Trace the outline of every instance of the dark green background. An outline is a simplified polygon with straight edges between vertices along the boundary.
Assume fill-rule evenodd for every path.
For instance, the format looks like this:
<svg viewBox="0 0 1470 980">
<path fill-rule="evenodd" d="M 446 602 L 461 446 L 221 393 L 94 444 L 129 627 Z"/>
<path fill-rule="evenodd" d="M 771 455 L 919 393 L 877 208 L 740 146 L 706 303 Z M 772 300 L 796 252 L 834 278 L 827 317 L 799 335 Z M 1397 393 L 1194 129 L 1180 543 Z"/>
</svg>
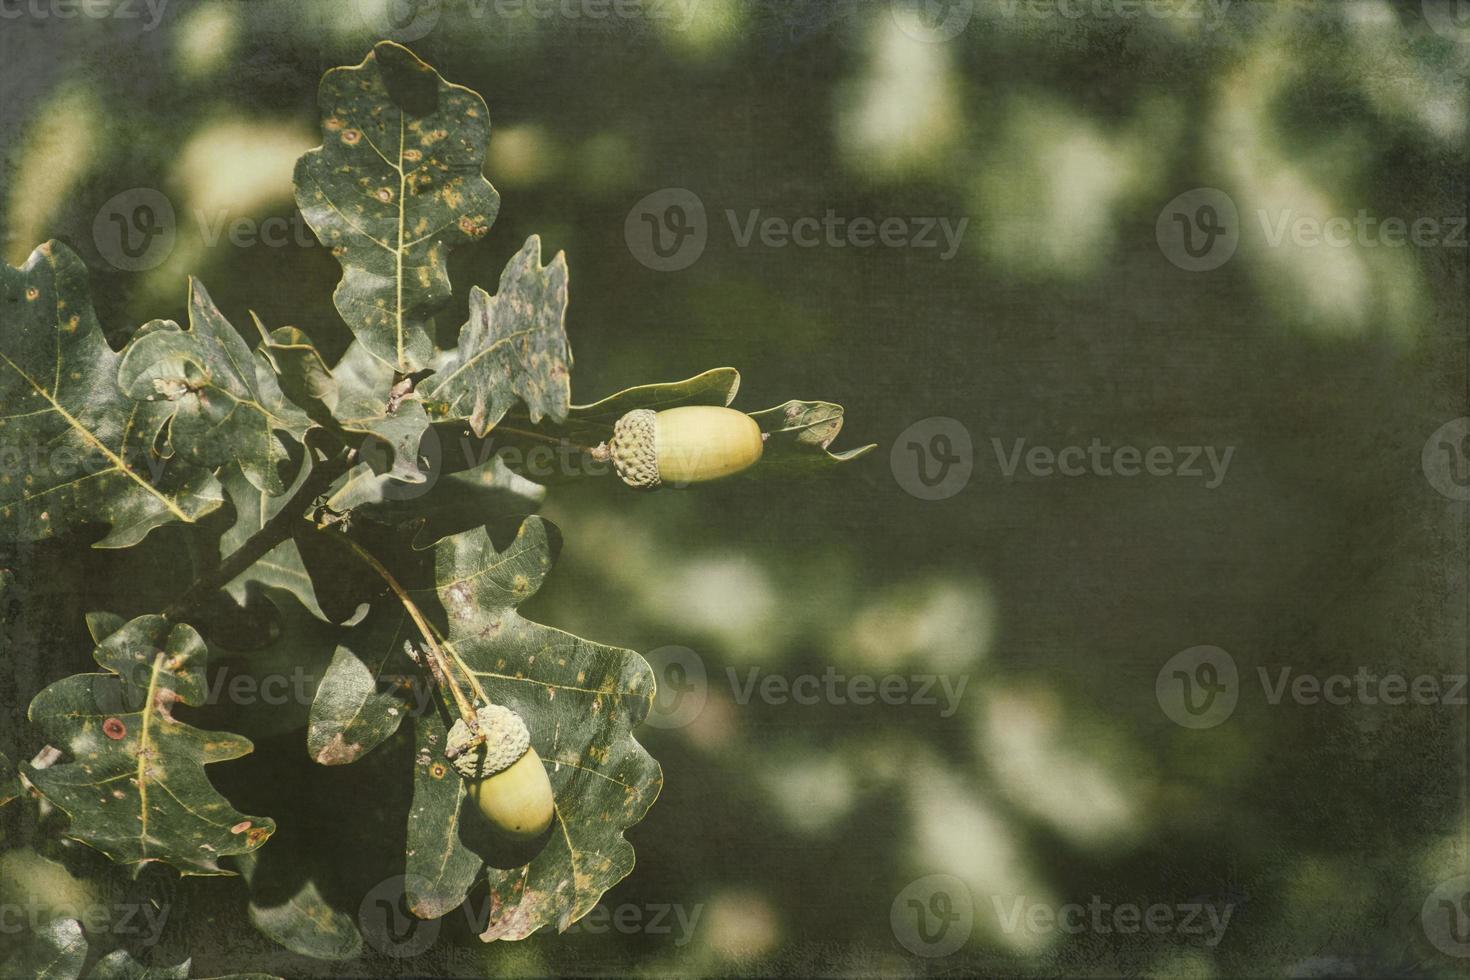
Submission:
<svg viewBox="0 0 1470 980">
<path fill-rule="evenodd" d="M 848 422 L 834 449 L 878 442 L 868 458 L 808 482 L 755 481 L 643 497 L 607 480 L 556 488 L 545 511 L 567 538 L 560 566 L 527 611 L 538 620 L 645 652 L 676 644 L 696 651 L 708 674 L 708 705 L 691 725 L 640 733 L 665 770 L 666 790 L 632 839 L 639 866 L 604 904 L 700 909 L 692 936 L 587 932 L 484 947 L 457 922 L 421 960 L 323 964 L 289 956 L 250 930 L 238 881 L 163 884 L 179 907 L 158 961 L 194 956 L 197 976 L 251 968 L 307 973 L 985 974 L 1454 976 L 1466 966 L 1427 940 L 1420 912 L 1436 883 L 1468 872 L 1465 705 L 1269 704 L 1256 673 L 1465 675 L 1466 505 L 1435 492 L 1420 463 L 1427 438 L 1466 409 L 1466 33 L 1437 32 L 1418 2 L 1235 3 L 1198 21 L 1088 3 L 1079 17 L 1050 4 L 979 3 L 961 34 L 931 43 L 904 33 L 910 12 L 885 2 L 700 2 L 683 28 L 650 16 L 503 18 L 489 1 L 436 8 L 434 29 L 407 42 L 448 79 L 483 93 L 494 121 L 487 174 L 504 199 L 491 235 L 454 255 L 453 330 L 471 283 L 492 287 L 504 262 L 532 232 L 570 262 L 575 401 L 730 363 L 745 376 L 737 406 L 756 410 L 794 397 L 842 402 Z M 48 236 L 68 241 L 93 267 L 97 310 L 115 343 L 148 318 L 184 316 L 185 274 L 199 275 L 231 321 L 298 325 L 334 352 L 348 339 L 329 300 L 339 270 L 324 248 L 202 243 L 194 208 L 255 220 L 291 216 L 290 161 L 316 141 L 316 80 L 392 33 L 369 2 L 174 3 L 159 21 L 24 16 L 0 21 L 1 226 L 12 265 Z M 354 772 L 312 770 L 296 734 L 257 741 L 257 755 L 215 775 L 243 810 L 273 813 L 284 830 L 270 846 L 336 855 L 322 886 L 344 910 L 395 868 L 411 749 L 388 745 Z M 81 612 L 154 608 L 134 558 L 51 549 L 5 549 L 19 576 L 0 686 L 0 751 L 26 759 L 37 749 L 22 712 L 41 685 L 88 665 Z M 990 442 L 1085 446 L 1094 436 L 1111 445 L 1234 447 L 1226 479 L 1003 476 Z M 991 901 L 1232 904 L 1229 928 L 1213 948 L 1196 936 L 1005 931 Z M 946 262 L 936 249 L 736 246 L 725 216 L 968 218 L 960 252 Z M 819 676 L 830 666 L 843 673 L 968 678 L 952 718 L 933 705 L 737 704 L 726 670 Z M 1154 693 L 1159 670 L 1179 650 L 1222 646 L 1240 669 L 1239 707 L 1222 725 L 1194 732 L 1169 722 Z M 147 273 L 114 269 L 93 240 L 93 218 L 112 196 L 136 186 L 160 190 L 179 215 L 174 255 Z M 1156 239 L 1155 222 L 1173 197 L 1197 187 L 1220 188 L 1238 207 L 1241 239 L 1232 259 L 1205 273 L 1176 268 Z M 630 208 L 669 186 L 693 190 L 709 213 L 707 249 L 687 270 L 660 273 L 637 262 L 623 234 Z M 916 499 L 897 480 L 888 450 L 908 426 L 934 415 L 958 419 L 974 440 L 974 477 L 944 501 Z M 917 957 L 900 943 L 889 910 L 906 885 L 934 872 L 955 875 L 974 899 L 973 934 L 952 957 Z M 1282 215 L 1357 215 L 1461 222 L 1458 244 L 1272 246 L 1261 226 Z M 28 837 L 33 822 L 10 809 L 6 836 Z"/>
</svg>

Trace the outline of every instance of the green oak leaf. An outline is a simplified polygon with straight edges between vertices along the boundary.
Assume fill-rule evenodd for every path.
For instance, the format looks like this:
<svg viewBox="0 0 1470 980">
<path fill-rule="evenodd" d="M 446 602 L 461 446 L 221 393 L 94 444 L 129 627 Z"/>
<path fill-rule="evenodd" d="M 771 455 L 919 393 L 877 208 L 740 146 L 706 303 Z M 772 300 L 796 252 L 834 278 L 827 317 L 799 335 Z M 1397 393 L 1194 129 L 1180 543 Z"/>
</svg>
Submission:
<svg viewBox="0 0 1470 980">
<path fill-rule="evenodd" d="M 394 372 L 388 365 L 372 356 L 365 345 L 353 343 L 333 368 L 332 376 L 338 387 L 338 403 L 331 426 L 350 445 L 356 446 L 373 471 L 404 483 L 422 483 L 425 478 L 421 471 L 420 444 L 429 427 L 429 419 L 421 402 L 413 397 L 393 398 Z"/>
<path fill-rule="evenodd" d="M 254 356 L 242 337 L 217 308 L 200 282 L 190 279 L 188 331 L 172 321 L 156 320 L 142 326 L 123 352 L 117 382 L 133 399 L 170 403 L 174 409 L 168 428 L 168 443 L 178 455 L 190 463 L 213 468 L 236 460 L 252 485 L 274 496 L 284 492 L 289 482 L 283 475 L 290 462 L 290 447 L 281 437 L 284 433 L 299 443 L 309 423 L 307 415 L 285 398 L 267 362 Z"/>
<path fill-rule="evenodd" d="M 79 980 L 87 956 L 88 944 L 80 925 L 75 919 L 57 918 L 33 931 L 24 939 L 17 941 L 7 936 L 7 946 L 15 943 L 8 956 L 0 960 L 0 975 L 31 980 Z"/>
<path fill-rule="evenodd" d="M 436 418 L 465 418 L 476 435 L 483 437 L 520 400 L 533 423 L 546 416 L 558 421 L 566 417 L 570 402 L 570 370 L 572 358 L 564 327 L 567 298 L 567 267 L 564 254 L 559 252 L 548 266 L 542 266 L 540 239 L 534 234 L 504 268 L 497 293 L 492 297 L 476 286 L 469 296 L 469 316 L 459 335 L 457 347 L 417 389 Z"/>
<path fill-rule="evenodd" d="M 251 923 L 263 934 L 290 951 L 317 959 L 340 960 L 353 958 L 362 952 L 362 939 L 352 916 L 332 907 L 321 894 L 314 880 L 307 880 L 291 895 L 278 902 L 266 904 L 255 891 L 258 887 L 259 857 L 253 854 L 239 856 L 236 862 L 241 875 L 253 890 L 248 912 Z"/>
<path fill-rule="evenodd" d="M 307 734 L 308 753 L 322 765 L 350 764 L 391 736 L 410 712 L 421 674 L 404 653 L 404 643 L 419 636 L 404 606 L 390 595 L 375 600 L 365 620 L 350 629 L 336 648 L 311 705 Z"/>
<path fill-rule="evenodd" d="M 175 704 L 199 706 L 206 699 L 206 646 L 194 628 L 150 614 L 125 622 L 111 614 L 93 614 L 87 621 L 97 645 L 93 657 L 108 673 L 74 675 L 51 684 L 33 698 L 27 715 L 49 741 L 68 752 L 70 761 L 40 769 L 28 765 L 23 773 L 39 792 L 71 818 L 66 834 L 99 850 L 118 863 L 132 865 L 162 860 L 187 875 L 225 875 L 218 858 L 251 851 L 263 844 L 276 829 L 272 820 L 239 814 L 210 784 L 204 766 L 241 757 L 253 750 L 250 741 L 230 733 L 200 730 L 173 717 Z"/>
<path fill-rule="evenodd" d="M 822 401 L 800 401 L 792 400 L 778 406 L 750 414 L 767 438 L 761 462 L 746 473 L 753 477 L 778 470 L 806 469 L 858 459 L 877 447 L 874 443 L 835 454 L 827 448 L 841 430 L 844 419 L 844 409 L 840 405 Z"/>
<path fill-rule="evenodd" d="M 0 459 L 0 536 L 25 540 L 41 539 L 89 521 L 110 526 L 110 532 L 97 547 L 125 547 L 138 543 L 154 527 L 174 521 L 193 523 L 222 505 L 222 493 L 212 474 L 177 459 L 166 459 L 155 450 L 155 440 L 172 409 L 131 400 L 118 385 L 118 355 L 108 347 L 90 302 L 85 265 L 60 242 L 52 241 L 37 248 L 19 270 L 5 264 L 0 281 L 0 442 L 30 457 L 22 462 Z"/>
<path fill-rule="evenodd" d="M 527 722 L 533 744 L 547 768 L 556 799 L 556 820 L 545 839 L 525 848 L 511 848 L 487 838 L 481 816 L 467 801 L 465 783 L 443 759 L 445 720 L 434 711 L 419 715 L 415 792 L 409 818 L 406 879 L 410 906 L 419 917 L 436 918 L 460 904 L 483 868 L 489 884 L 490 918 L 482 940 L 521 939 L 548 924 L 562 930 L 592 910 L 604 892 L 631 872 L 635 857 L 622 832 L 642 819 L 663 785 L 660 767 L 631 734 L 651 708 L 655 676 L 637 653 L 597 644 L 520 617 L 515 608 L 538 590 L 554 558 L 554 528 L 535 516 L 527 520 L 504 552 L 498 551 L 483 528 L 441 541 L 435 548 L 436 582 L 433 593 L 448 623 L 442 645 L 477 677 L 491 701 L 513 709 Z"/>
<path fill-rule="evenodd" d="M 405 47 L 387 41 L 378 43 L 359 66 L 333 68 L 323 76 L 318 94 L 324 143 L 298 159 L 294 177 L 297 206 L 318 237 L 338 258 L 345 273 L 334 294 L 335 305 L 351 331 L 371 354 L 404 374 L 430 366 L 433 351 L 426 320 L 451 297 L 446 259 L 451 248 L 484 236 L 499 211 L 499 195 L 482 174 L 490 128 L 488 109 L 478 93 L 446 82 Z"/>
<path fill-rule="evenodd" d="M 235 463 L 220 470 L 220 479 L 236 515 L 235 523 L 221 535 L 220 555 L 229 555 L 240 548 L 287 504 L 297 490 L 309 477 L 313 465 L 308 452 L 295 481 L 285 494 L 273 496 L 253 486 Z M 329 618 L 319 605 L 311 578 L 295 541 L 289 538 L 267 553 L 224 587 L 238 603 L 244 604 L 252 583 L 290 590 L 315 615 L 323 619 Z"/>
<path fill-rule="evenodd" d="M 397 480 L 416 483 L 424 480 L 419 468 L 419 445 L 430 424 L 421 402 L 404 386 L 396 396 L 393 369 L 367 352 L 363 345 L 353 342 L 334 368 L 329 368 L 306 334 L 294 327 L 281 327 L 267 334 L 261 329 L 266 339 L 259 352 L 277 373 L 282 389 L 317 424 L 330 431 L 359 452 L 376 473 L 387 473 Z"/>
</svg>

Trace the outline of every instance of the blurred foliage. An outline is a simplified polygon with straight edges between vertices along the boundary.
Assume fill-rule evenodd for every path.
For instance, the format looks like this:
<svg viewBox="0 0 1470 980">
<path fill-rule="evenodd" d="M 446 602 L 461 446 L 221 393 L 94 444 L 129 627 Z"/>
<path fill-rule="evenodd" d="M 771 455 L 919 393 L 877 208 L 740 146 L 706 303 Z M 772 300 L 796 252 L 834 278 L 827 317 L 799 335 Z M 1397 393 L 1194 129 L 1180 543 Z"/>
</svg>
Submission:
<svg viewBox="0 0 1470 980">
<path fill-rule="evenodd" d="M 1418 462 L 1425 436 L 1466 409 L 1466 248 L 1271 245 L 1259 214 L 1465 217 L 1470 38 L 1445 33 L 1431 2 L 1160 4 L 1180 16 L 1119 16 L 1114 4 L 1063 17 L 1055 5 L 981 1 L 962 33 L 938 44 L 916 37 L 908 4 L 811 0 L 645 5 L 670 17 L 502 16 L 494 3 L 445 0 L 398 34 L 446 77 L 485 94 L 493 119 L 487 175 L 504 196 L 494 232 L 452 259 L 457 324 L 472 282 L 486 286 L 530 233 L 569 256 L 575 402 L 731 362 L 750 379 L 742 404 L 775 404 L 798 388 L 843 402 L 852 439 L 884 444 L 927 415 L 959 418 L 975 436 L 977 473 L 962 495 L 931 503 L 904 493 L 880 453 L 819 481 L 638 496 L 608 480 L 555 489 L 546 512 L 567 532 L 561 567 L 526 613 L 610 644 L 694 649 L 708 674 L 707 703 L 690 724 L 641 734 L 667 773 L 662 801 L 631 835 L 641 863 L 605 904 L 700 910 L 690 934 L 588 930 L 484 947 L 456 916 L 413 973 L 837 974 L 1464 975 L 1424 938 L 1418 911 L 1437 881 L 1470 871 L 1464 708 L 1269 704 L 1256 687 L 1256 671 L 1464 673 L 1467 514 L 1427 486 Z M 89 259 L 102 326 L 115 343 L 152 317 L 184 317 L 187 272 L 200 276 L 231 321 L 302 326 L 333 359 L 349 339 L 329 299 L 338 272 L 292 211 L 291 162 L 314 142 L 316 79 L 392 33 L 388 0 L 168 4 L 160 20 L 14 18 L 0 27 L 5 254 L 12 264 L 53 235 Z M 36 690 L 87 662 L 82 612 L 140 613 L 159 603 L 131 586 L 128 553 L 75 559 L 50 544 L 6 551 L 24 601 L 7 599 L 0 750 L 21 761 L 40 748 L 20 715 Z M 361 851 L 401 837 L 411 745 L 392 743 L 355 772 L 257 772 L 240 761 L 231 800 L 322 839 L 342 805 L 382 813 L 320 854 L 322 894 L 348 912 L 392 867 L 365 866 Z M 989 439 L 1235 447 L 1236 464 L 1216 491 L 1183 480 L 1002 479 Z M 1236 913 L 1218 946 L 1175 937 L 1003 930 L 991 899 L 1085 903 L 1095 894 L 1113 902 L 1232 902 Z M 737 247 L 724 214 L 968 217 L 960 252 L 944 262 L 936 250 Z M 159 963 L 193 956 L 196 971 L 342 972 L 277 949 L 247 925 L 245 888 L 204 891 L 184 881 Z M 952 715 L 932 706 L 739 703 L 748 673 L 817 674 L 938 672 L 968 682 Z M 1208 642 L 1232 652 L 1248 692 L 1227 724 L 1196 732 L 1168 722 L 1153 695 L 1157 671 L 1177 651 Z M 1201 185 L 1225 190 L 1243 217 L 1237 257 L 1209 274 L 1180 270 L 1161 255 L 1154 224 L 1166 201 Z M 894 940 L 889 907 L 907 883 L 934 872 L 955 875 L 975 896 L 975 934 L 952 958 L 917 959 Z M 677 274 L 644 268 L 623 240 L 632 203 L 665 186 L 694 190 L 711 216 L 706 253 Z M 114 269 L 95 247 L 92 222 L 110 197 L 139 186 L 163 192 L 178 217 L 169 259 L 142 273 Z M 47 818 L 15 805 L 0 811 L 5 841 L 45 837 Z M 277 218 L 282 244 L 232 244 L 228 222 Z M 368 951 L 350 972 L 395 973 L 404 965 Z M 167 533 L 176 561 L 190 561 L 185 533 Z"/>
</svg>

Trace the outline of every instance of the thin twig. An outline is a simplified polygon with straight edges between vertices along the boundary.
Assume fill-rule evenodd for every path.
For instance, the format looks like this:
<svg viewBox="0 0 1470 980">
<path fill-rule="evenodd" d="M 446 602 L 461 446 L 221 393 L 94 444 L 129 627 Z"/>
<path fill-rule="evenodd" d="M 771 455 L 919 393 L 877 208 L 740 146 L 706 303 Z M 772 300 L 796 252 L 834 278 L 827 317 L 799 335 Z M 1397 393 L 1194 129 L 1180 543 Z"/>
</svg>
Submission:
<svg viewBox="0 0 1470 980">
<path fill-rule="evenodd" d="M 314 529 L 342 545 L 383 579 L 418 628 L 425 642 L 427 654 L 431 661 L 431 673 L 437 681 L 441 675 L 452 695 L 460 715 L 473 730 L 477 724 L 477 715 L 472 701 L 466 697 L 453 673 L 449 670 L 445 651 L 441 645 L 439 633 L 429 622 L 411 596 L 391 572 L 376 557 L 347 535 L 329 530 L 311 522 L 306 522 Z M 464 669 L 473 689 L 479 689 L 472 675 L 461 662 L 460 667 Z"/>
</svg>

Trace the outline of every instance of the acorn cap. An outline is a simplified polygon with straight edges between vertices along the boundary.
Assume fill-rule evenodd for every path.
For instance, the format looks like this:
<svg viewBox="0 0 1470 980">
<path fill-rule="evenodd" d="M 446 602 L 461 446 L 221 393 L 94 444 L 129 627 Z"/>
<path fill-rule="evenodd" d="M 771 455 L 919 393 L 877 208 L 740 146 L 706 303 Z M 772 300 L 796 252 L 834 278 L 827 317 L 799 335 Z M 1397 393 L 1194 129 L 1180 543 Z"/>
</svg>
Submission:
<svg viewBox="0 0 1470 980">
<path fill-rule="evenodd" d="M 660 485 L 656 439 L 656 411 L 638 408 L 625 414 L 615 424 L 614 435 L 609 447 L 615 470 L 625 484 L 638 489 L 654 489 Z"/>
<path fill-rule="evenodd" d="M 462 751 L 450 757 L 453 765 L 466 779 L 480 779 L 487 778 L 507 769 L 525 755 L 530 746 L 529 731 L 521 717 L 511 709 L 498 705 L 488 705 L 477 709 L 478 728 L 485 739 L 483 744 L 469 751 Z M 462 718 L 452 725 L 446 740 L 446 753 L 455 748 L 463 749 L 472 739 L 470 728 Z"/>
</svg>

